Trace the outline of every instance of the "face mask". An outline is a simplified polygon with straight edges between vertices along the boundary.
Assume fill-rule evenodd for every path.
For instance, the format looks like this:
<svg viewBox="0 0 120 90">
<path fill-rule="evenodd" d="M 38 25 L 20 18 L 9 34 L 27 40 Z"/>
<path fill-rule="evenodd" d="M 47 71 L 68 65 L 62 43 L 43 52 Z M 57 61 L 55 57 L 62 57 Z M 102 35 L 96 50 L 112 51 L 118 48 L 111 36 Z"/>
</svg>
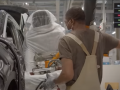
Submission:
<svg viewBox="0 0 120 90">
<path fill-rule="evenodd" d="M 72 29 L 68 30 L 66 30 L 66 34 L 71 33 Z"/>
</svg>

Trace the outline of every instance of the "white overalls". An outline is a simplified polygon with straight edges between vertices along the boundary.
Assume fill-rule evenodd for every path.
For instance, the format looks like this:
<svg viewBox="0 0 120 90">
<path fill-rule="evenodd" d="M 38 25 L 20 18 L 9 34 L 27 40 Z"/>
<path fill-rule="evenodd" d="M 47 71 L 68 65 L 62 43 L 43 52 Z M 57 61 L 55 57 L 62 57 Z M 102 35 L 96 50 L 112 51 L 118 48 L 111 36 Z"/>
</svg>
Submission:
<svg viewBox="0 0 120 90">
<path fill-rule="evenodd" d="M 89 53 L 84 45 L 81 40 L 76 37 L 75 35 L 71 34 L 65 35 L 71 38 L 77 43 L 78 43 L 86 54 L 87 55 L 85 61 L 84 65 L 78 78 L 74 84 L 72 86 L 68 87 L 67 86 L 67 90 L 100 90 L 100 84 L 98 76 L 98 72 L 97 59 L 95 53 L 96 55 L 97 46 L 99 39 L 99 33 L 95 31 L 94 45 L 93 48 L 91 56 L 90 53 Z"/>
</svg>

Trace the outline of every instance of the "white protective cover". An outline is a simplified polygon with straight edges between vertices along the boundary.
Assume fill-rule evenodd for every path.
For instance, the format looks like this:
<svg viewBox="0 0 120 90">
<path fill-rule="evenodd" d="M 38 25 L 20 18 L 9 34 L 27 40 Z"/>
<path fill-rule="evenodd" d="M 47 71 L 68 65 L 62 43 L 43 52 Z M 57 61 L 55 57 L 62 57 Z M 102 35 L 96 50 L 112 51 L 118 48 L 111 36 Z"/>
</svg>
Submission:
<svg viewBox="0 0 120 90">
<path fill-rule="evenodd" d="M 27 71 L 31 71 L 35 66 L 32 62 L 35 60 L 33 60 L 36 52 L 37 53 L 43 54 L 47 52 L 53 52 L 58 51 L 58 45 L 60 38 L 62 38 L 65 34 L 65 29 L 60 25 L 55 22 L 56 20 L 55 16 L 50 12 L 47 10 L 38 10 L 34 12 L 33 12 L 28 19 L 27 23 L 31 24 L 28 26 L 30 26 L 28 31 L 25 31 L 25 43 L 26 45 L 24 46 L 25 52 L 25 59 L 26 69 Z"/>
<path fill-rule="evenodd" d="M 45 80 L 46 78 L 46 74 L 42 75 L 30 75 L 27 71 L 25 74 L 25 90 L 35 90 L 37 86 L 38 86 L 40 82 Z M 55 79 L 55 77 L 58 77 L 60 75 L 61 71 L 60 69 L 59 71 L 55 71 L 55 72 L 48 74 L 52 77 L 51 78 Z M 59 85 L 58 85 L 60 89 L 61 90 L 66 90 L 66 85 L 65 84 L 61 84 Z M 53 90 L 57 90 L 57 87 L 53 88 L 55 89 L 51 89 Z"/>
<path fill-rule="evenodd" d="M 98 31 L 99 29 L 95 26 L 97 25 L 92 25 L 91 24 L 90 29 L 97 31 L 96 30 Z"/>
</svg>

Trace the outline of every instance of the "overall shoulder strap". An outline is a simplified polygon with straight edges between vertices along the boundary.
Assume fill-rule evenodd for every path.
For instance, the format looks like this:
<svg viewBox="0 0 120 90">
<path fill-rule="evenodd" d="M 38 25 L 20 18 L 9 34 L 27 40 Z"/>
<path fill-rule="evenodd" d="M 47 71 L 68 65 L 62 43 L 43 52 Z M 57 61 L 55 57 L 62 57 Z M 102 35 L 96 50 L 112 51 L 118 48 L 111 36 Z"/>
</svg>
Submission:
<svg viewBox="0 0 120 90">
<path fill-rule="evenodd" d="M 99 39 L 99 34 L 96 30 L 95 32 L 94 43 L 92 53 L 91 55 L 95 55 L 96 53 L 97 48 Z"/>
<path fill-rule="evenodd" d="M 80 39 L 79 39 L 74 35 L 70 33 L 65 36 L 67 36 L 71 38 L 77 43 L 80 45 L 84 52 L 88 55 L 90 55 L 90 54 Z"/>
</svg>

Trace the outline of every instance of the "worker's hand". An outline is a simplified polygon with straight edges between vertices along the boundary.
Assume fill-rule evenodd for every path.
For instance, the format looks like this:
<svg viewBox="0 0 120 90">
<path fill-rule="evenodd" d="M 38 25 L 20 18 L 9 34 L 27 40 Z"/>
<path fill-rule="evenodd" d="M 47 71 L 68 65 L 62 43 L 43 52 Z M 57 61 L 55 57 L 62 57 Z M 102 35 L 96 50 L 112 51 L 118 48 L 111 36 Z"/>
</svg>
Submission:
<svg viewBox="0 0 120 90">
<path fill-rule="evenodd" d="M 41 86 L 45 89 L 43 90 L 51 90 L 57 85 L 52 81 L 54 80 L 48 80 Z"/>
<path fill-rule="evenodd" d="M 47 74 L 47 78 L 46 82 L 44 82 L 42 86 L 39 88 L 44 88 L 46 90 L 51 90 L 57 85 L 54 83 L 54 79 L 49 76 L 51 75 Z"/>
</svg>

